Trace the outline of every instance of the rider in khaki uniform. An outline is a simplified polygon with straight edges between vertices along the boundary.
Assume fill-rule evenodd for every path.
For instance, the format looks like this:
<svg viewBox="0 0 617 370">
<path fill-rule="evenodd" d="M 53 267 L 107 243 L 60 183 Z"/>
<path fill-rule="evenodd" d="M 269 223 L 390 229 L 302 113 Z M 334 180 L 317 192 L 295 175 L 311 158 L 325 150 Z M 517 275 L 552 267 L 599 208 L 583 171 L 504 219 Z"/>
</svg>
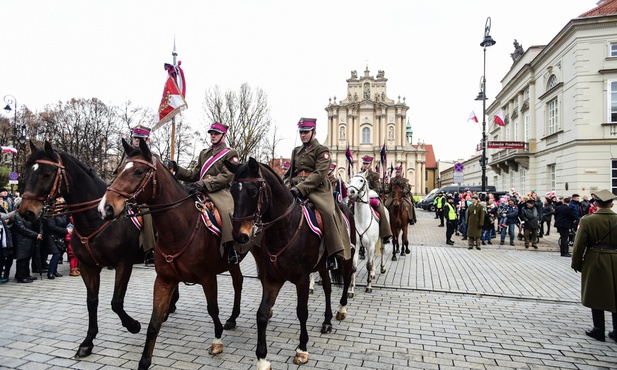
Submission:
<svg viewBox="0 0 617 370">
<path fill-rule="evenodd" d="M 139 241 L 141 246 L 145 252 L 144 261 L 146 265 L 154 265 L 154 249 L 156 241 L 155 230 L 151 214 L 144 214 L 142 217 L 142 227 L 140 232 Z M 131 129 L 131 146 L 138 148 L 141 138 L 150 146 L 150 135 L 151 129 L 145 126 L 139 125 Z M 124 165 L 126 158 L 126 154 L 124 151 L 119 164 L 113 173 L 113 178 L 117 177 L 119 168 Z M 160 158 L 158 155 L 153 153 L 154 158 L 155 156 L 160 162 Z"/>
<path fill-rule="evenodd" d="M 364 173 L 368 183 L 369 188 L 374 191 L 378 194 L 380 187 L 379 178 L 379 174 L 372 170 L 371 167 L 373 161 L 373 157 L 369 156 L 364 156 L 362 159 L 362 172 Z M 386 244 L 389 243 L 389 240 L 392 235 L 391 227 L 386 216 L 387 212 L 381 200 L 378 205 L 377 210 L 380 216 L 380 236 L 382 239 L 382 244 Z"/>
<path fill-rule="evenodd" d="M 605 316 L 604 311 L 612 312 L 612 326 L 613 330 L 608 333 L 609 338 L 617 341 L 617 293 L 615 289 L 617 285 L 617 228 L 617 214 L 612 210 L 613 202 L 617 197 L 610 190 L 601 190 L 592 194 L 599 209 L 595 213 L 582 217 L 579 224 L 579 228 L 576 234 L 573 249 L 571 267 L 578 272 L 582 272 L 581 283 L 581 301 L 584 306 L 591 308 L 593 324 L 593 328 L 586 331 L 587 335 L 599 341 L 605 341 Z"/>
<path fill-rule="evenodd" d="M 197 165 L 190 170 L 178 166 L 176 162 L 170 161 L 168 167 L 176 172 L 176 177 L 180 180 L 194 182 L 188 186 L 192 191 L 201 191 L 211 199 L 218 210 L 222 221 L 221 230 L 221 244 L 227 252 L 229 263 L 239 263 L 239 257 L 233 246 L 231 214 L 233 213 L 234 203 L 229 188 L 234 175 L 224 166 L 224 160 L 228 160 L 234 163 L 238 163 L 238 155 L 236 150 L 229 148 L 225 142 L 228 126 L 218 123 L 213 123 L 208 131 L 210 135 L 212 146 L 201 151 Z"/>
<path fill-rule="evenodd" d="M 321 214 L 324 227 L 324 242 L 329 256 L 327 266 L 331 269 L 336 269 L 338 265 L 337 256 L 346 260 L 350 258 L 350 239 L 340 212 L 333 199 L 331 185 L 326 176 L 330 170 L 331 158 L 328 148 L 320 144 L 315 137 L 316 119 L 301 118 L 298 124 L 299 133 L 302 145 L 293 150 L 291 158 L 291 169 L 285 174 L 285 179 L 289 179 L 292 187 L 290 191 L 296 197 L 308 198 Z"/>
<path fill-rule="evenodd" d="M 392 192 L 393 185 L 397 185 L 402 188 L 403 194 L 403 201 L 407 208 L 408 212 L 409 220 L 409 224 L 413 225 L 416 221 L 415 209 L 410 198 L 411 191 L 411 187 L 407 179 L 402 176 L 402 167 L 395 167 L 395 176 L 391 179 L 389 184 L 385 187 L 385 191 L 388 196 L 386 200 L 385 205 L 388 209 L 390 207 L 393 201 Z"/>
</svg>

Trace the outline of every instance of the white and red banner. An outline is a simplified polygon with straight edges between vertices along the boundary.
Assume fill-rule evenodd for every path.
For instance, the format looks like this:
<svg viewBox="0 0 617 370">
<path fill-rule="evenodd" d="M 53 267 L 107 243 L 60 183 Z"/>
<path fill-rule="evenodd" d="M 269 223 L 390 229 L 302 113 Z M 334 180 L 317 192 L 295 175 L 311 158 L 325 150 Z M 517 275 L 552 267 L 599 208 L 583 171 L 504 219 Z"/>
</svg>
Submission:
<svg viewBox="0 0 617 370">
<path fill-rule="evenodd" d="M 500 109 L 494 119 L 495 124 L 502 127 L 505 126 L 505 123 L 503 111 Z"/>
<path fill-rule="evenodd" d="M 16 149 L 11 146 L 1 146 L 2 152 L 3 153 L 8 153 L 17 154 L 17 149 Z"/>
<path fill-rule="evenodd" d="M 163 96 L 159 108 L 159 122 L 153 126 L 153 130 L 155 130 L 171 120 L 174 116 L 187 107 L 187 104 L 172 76 L 168 76 L 164 89 Z"/>
<path fill-rule="evenodd" d="M 469 116 L 468 121 L 471 120 L 476 121 L 474 122 L 478 123 L 478 120 L 476 116 L 474 111 L 472 111 Z"/>
</svg>

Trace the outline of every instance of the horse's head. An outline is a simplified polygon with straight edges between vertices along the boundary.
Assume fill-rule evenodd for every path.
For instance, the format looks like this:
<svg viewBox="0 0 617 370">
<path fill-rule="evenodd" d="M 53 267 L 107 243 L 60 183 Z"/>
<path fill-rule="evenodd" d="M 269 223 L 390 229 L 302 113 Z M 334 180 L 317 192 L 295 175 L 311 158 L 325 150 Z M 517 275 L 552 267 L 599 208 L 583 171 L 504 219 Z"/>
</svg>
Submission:
<svg viewBox="0 0 617 370">
<path fill-rule="evenodd" d="M 26 220 L 33 221 L 42 215 L 44 207 L 48 206 L 64 191 L 68 192 L 69 186 L 61 156 L 58 152 L 53 149 L 50 143 L 46 141 L 43 149 L 37 148 L 31 140 L 30 143 L 31 154 L 27 159 L 25 164 L 23 177 L 25 185 L 19 212 Z"/>
<path fill-rule="evenodd" d="M 122 138 L 122 144 L 124 148 L 126 157 L 126 161 L 118 170 L 118 175 L 108 188 L 100 202 L 98 208 L 99 212 L 103 218 L 109 220 L 120 216 L 121 212 L 125 207 L 127 201 L 131 201 L 139 203 L 147 203 L 153 200 L 156 196 L 157 182 L 156 178 L 158 161 L 156 161 L 152 155 L 148 146 L 144 140 L 140 140 L 139 148 L 133 147 Z"/>
<path fill-rule="evenodd" d="M 355 175 L 350 179 L 348 183 L 347 188 L 348 195 L 351 200 L 358 201 L 368 201 L 368 190 L 369 192 L 368 182 L 363 172 Z"/>
</svg>

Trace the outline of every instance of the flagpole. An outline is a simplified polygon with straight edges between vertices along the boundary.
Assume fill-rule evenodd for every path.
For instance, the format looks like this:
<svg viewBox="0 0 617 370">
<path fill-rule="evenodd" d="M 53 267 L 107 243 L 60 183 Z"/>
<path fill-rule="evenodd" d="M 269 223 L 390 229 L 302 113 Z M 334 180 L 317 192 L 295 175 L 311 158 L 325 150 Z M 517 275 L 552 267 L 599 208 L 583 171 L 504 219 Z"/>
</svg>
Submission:
<svg viewBox="0 0 617 370">
<path fill-rule="evenodd" d="M 172 117 L 171 136 L 171 143 L 170 156 L 171 160 L 177 160 L 173 157 L 175 157 L 175 147 L 176 125 L 176 121 L 175 117 L 176 116 Z M 177 55 L 176 48 L 175 35 L 174 38 L 174 43 L 172 55 L 173 57 L 173 63 L 174 69 L 178 70 L 177 69 Z"/>
</svg>

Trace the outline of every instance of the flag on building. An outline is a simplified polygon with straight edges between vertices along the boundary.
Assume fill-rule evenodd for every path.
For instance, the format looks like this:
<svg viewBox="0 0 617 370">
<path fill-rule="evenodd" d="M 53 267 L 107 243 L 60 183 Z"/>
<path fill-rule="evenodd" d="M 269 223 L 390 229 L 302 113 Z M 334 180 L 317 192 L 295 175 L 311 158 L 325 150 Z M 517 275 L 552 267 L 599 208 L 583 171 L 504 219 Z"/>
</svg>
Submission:
<svg viewBox="0 0 617 370">
<path fill-rule="evenodd" d="M 472 111 L 469 116 L 468 121 L 471 120 L 476 121 L 474 122 L 478 123 L 478 120 L 476 116 L 474 111 Z"/>
<path fill-rule="evenodd" d="M 505 126 L 505 123 L 503 111 L 500 109 L 494 119 L 495 124 L 496 124 L 499 126 Z"/>
<path fill-rule="evenodd" d="M 3 153 L 8 153 L 17 154 L 17 149 L 14 148 L 10 146 L 1 146 L 2 152 Z"/>
</svg>

